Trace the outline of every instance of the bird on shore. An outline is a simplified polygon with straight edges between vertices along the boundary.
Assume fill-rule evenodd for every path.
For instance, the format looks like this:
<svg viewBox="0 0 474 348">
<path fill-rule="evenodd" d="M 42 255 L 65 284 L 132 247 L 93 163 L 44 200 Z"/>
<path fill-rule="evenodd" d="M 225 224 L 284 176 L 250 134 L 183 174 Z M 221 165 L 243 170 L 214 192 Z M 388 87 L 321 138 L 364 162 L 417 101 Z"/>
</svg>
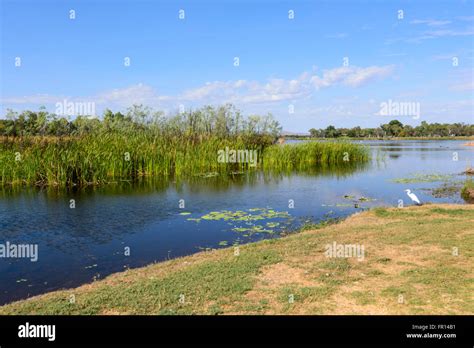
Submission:
<svg viewBox="0 0 474 348">
<path fill-rule="evenodd" d="M 405 191 L 411 200 L 417 205 L 422 205 L 422 204 L 418 198 L 414 193 L 412 193 L 410 189 L 406 189 Z"/>
</svg>

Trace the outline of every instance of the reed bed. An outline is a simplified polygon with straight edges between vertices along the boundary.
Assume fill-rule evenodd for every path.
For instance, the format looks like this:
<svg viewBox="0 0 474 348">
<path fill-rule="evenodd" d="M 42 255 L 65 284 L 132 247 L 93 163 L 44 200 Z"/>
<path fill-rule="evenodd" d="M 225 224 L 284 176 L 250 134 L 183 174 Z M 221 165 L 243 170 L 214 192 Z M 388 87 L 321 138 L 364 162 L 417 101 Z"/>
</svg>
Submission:
<svg viewBox="0 0 474 348">
<path fill-rule="evenodd" d="M 213 172 L 248 170 L 248 163 L 218 163 L 217 158 L 217 151 L 229 147 L 233 149 L 250 149 L 260 151 L 272 142 L 263 139 L 255 140 L 238 137 L 232 138 L 219 138 L 215 136 L 197 138 L 160 137 L 151 134 L 137 132 L 133 134 L 104 133 L 79 137 L 46 137 L 3 138 L 0 143 L 0 181 L 2 185 L 20 184 L 42 186 L 49 185 L 58 186 L 95 185 L 123 181 L 133 181 L 144 176 L 173 176 L 196 175 Z"/>
<path fill-rule="evenodd" d="M 109 132 L 74 137 L 20 137 L 0 138 L 0 185 L 49 186 L 59 186 L 64 187 L 98 185 L 128 181 L 132 182 L 145 177 L 180 177 L 206 175 L 210 173 L 228 173 L 255 170 L 259 168 L 281 170 L 293 170 L 334 166 L 349 166 L 354 163 L 368 161 L 368 151 L 363 146 L 346 142 L 314 142 L 292 145 L 272 145 L 272 139 L 262 136 L 245 136 L 219 137 L 214 135 L 193 137 L 159 136 L 150 132 L 116 133 Z M 227 147 L 236 150 L 257 150 L 258 165 L 254 168 L 247 163 L 219 163 L 217 153 Z M 345 156 L 350 160 L 344 160 Z"/>
<path fill-rule="evenodd" d="M 346 141 L 318 142 L 314 140 L 309 142 L 294 144 L 290 144 L 279 146 L 271 146 L 265 149 L 263 153 L 263 168 L 266 170 L 282 170 L 286 171 L 305 170 L 313 168 L 326 169 L 334 169 L 348 167 L 354 167 L 367 162 L 371 156 L 368 147 Z"/>
</svg>

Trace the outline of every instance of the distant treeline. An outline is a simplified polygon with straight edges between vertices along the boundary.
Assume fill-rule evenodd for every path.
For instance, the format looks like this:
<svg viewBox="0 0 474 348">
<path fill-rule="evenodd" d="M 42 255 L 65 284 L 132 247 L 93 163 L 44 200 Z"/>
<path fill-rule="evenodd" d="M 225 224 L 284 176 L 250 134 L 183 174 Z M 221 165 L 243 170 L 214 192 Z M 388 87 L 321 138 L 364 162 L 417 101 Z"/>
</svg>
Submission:
<svg viewBox="0 0 474 348">
<path fill-rule="evenodd" d="M 376 128 L 363 128 L 359 127 L 349 128 L 336 128 L 331 125 L 324 129 L 317 129 L 313 128 L 309 130 L 311 137 L 328 138 L 348 137 L 355 138 L 363 138 L 372 137 L 376 138 L 391 137 L 438 137 L 461 136 L 474 136 L 474 125 L 459 123 L 447 124 L 421 122 L 419 126 L 413 127 L 409 125 L 403 125 L 399 120 L 393 120 Z"/>
<path fill-rule="evenodd" d="M 252 115 L 244 118 L 240 111 L 230 104 L 216 107 L 206 106 L 199 109 L 182 112 L 168 117 L 161 112 L 142 105 L 133 105 L 124 113 L 106 110 L 101 118 L 86 116 L 78 116 L 73 119 L 51 113 L 42 108 L 38 111 L 24 111 L 20 113 L 8 110 L 6 115 L 0 121 L 0 136 L 28 136 L 32 135 L 53 136 L 79 136 L 96 132 L 101 133 L 105 131 L 110 132 L 128 133 L 142 130 L 164 136 L 194 136 L 198 135 L 224 137 L 260 135 L 266 135 L 274 137 L 280 135 L 281 129 L 279 124 L 270 113 L 264 116 Z"/>
</svg>

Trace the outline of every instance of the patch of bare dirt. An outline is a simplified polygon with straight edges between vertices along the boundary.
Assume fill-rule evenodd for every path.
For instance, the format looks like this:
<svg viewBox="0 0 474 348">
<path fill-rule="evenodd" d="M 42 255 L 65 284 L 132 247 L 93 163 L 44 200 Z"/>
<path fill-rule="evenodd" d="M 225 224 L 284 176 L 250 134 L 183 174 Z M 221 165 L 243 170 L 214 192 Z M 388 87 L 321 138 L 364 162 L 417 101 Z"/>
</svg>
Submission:
<svg viewBox="0 0 474 348">
<path fill-rule="evenodd" d="M 279 287 L 284 285 L 293 284 L 301 286 L 313 286 L 318 285 L 309 278 L 305 270 L 298 268 L 291 267 L 286 264 L 282 263 L 272 265 L 263 267 L 261 273 L 258 277 L 258 282 L 257 287 Z"/>
</svg>

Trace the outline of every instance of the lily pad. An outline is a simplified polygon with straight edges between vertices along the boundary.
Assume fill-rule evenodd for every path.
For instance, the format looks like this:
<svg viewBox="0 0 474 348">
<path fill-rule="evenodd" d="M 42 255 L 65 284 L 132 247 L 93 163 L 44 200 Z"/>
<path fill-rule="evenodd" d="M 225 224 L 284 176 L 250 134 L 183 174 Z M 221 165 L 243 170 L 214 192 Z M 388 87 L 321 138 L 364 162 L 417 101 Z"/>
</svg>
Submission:
<svg viewBox="0 0 474 348">
<path fill-rule="evenodd" d="M 399 183 L 411 183 L 430 182 L 447 181 L 449 180 L 454 176 L 450 174 L 439 174 L 435 173 L 431 174 L 416 173 L 418 174 L 414 174 L 412 177 L 406 178 L 396 178 L 391 180 L 392 182 Z"/>
<path fill-rule="evenodd" d="M 187 220 L 198 222 L 202 220 L 211 221 L 223 221 L 232 226 L 232 230 L 236 232 L 242 233 L 246 236 L 256 233 L 267 233 L 272 234 L 276 232 L 273 229 L 278 227 L 280 230 L 287 225 L 285 224 L 291 217 L 287 211 L 277 211 L 268 207 L 266 208 L 252 208 L 245 210 L 229 211 L 231 210 L 212 211 L 198 218 L 188 218 Z M 268 221 L 263 225 L 256 225 L 256 221 L 267 220 L 271 219 L 285 219 L 282 226 L 282 222 Z"/>
</svg>

